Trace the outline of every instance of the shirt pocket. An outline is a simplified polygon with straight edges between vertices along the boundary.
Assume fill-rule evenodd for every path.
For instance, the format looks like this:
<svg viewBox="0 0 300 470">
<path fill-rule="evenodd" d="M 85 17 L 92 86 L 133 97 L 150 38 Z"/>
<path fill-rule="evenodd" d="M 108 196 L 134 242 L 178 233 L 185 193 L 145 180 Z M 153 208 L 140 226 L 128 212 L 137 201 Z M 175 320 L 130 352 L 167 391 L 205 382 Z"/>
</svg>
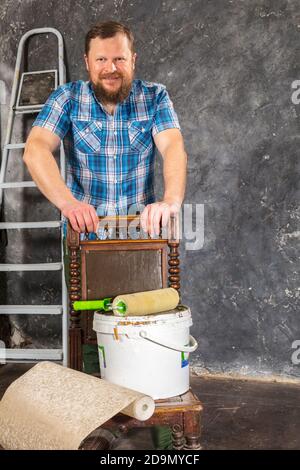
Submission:
<svg viewBox="0 0 300 470">
<path fill-rule="evenodd" d="M 88 154 L 91 153 L 99 153 L 101 148 L 102 132 L 102 121 L 73 121 L 73 130 L 74 142 L 75 146 L 80 152 Z"/>
<path fill-rule="evenodd" d="M 131 152 L 135 153 L 137 152 L 141 154 L 150 150 L 153 146 L 152 130 L 152 126 L 151 121 L 133 121 L 129 122 L 128 127 L 129 138 L 130 144 L 130 148 Z"/>
</svg>

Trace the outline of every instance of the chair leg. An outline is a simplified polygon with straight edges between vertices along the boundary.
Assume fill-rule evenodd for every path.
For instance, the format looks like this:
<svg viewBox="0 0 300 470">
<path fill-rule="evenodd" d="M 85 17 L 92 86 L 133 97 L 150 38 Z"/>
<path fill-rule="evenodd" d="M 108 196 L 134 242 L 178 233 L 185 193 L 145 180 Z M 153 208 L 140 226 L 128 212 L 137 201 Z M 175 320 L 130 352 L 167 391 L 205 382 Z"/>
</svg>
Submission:
<svg viewBox="0 0 300 470">
<path fill-rule="evenodd" d="M 112 432 L 104 428 L 100 427 L 89 434 L 80 445 L 79 450 L 112 450 L 113 446 L 117 439 Z"/>
<path fill-rule="evenodd" d="M 185 440 L 183 430 L 181 425 L 179 424 L 175 424 L 172 428 L 172 448 L 175 450 L 180 450 L 184 448 Z"/>
<path fill-rule="evenodd" d="M 200 435 L 186 435 L 185 438 L 185 443 L 183 447 L 184 450 L 201 450 L 202 448 L 200 442 Z"/>
<path fill-rule="evenodd" d="M 70 328 L 69 331 L 69 366 L 70 368 L 75 370 L 82 371 L 82 329 L 77 327 L 78 328 Z"/>
<path fill-rule="evenodd" d="M 200 422 L 201 416 L 201 411 L 191 411 L 184 414 L 184 433 L 185 443 L 183 449 L 186 450 L 200 450 L 201 448 L 200 440 L 201 432 L 201 426 Z"/>
</svg>

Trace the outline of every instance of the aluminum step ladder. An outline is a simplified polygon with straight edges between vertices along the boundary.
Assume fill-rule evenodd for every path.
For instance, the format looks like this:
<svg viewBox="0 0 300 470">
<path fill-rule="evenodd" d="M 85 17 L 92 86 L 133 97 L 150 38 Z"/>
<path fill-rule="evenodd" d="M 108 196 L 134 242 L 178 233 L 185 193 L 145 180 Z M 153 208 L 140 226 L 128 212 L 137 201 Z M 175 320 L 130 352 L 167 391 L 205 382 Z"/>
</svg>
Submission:
<svg viewBox="0 0 300 470">
<path fill-rule="evenodd" d="M 15 114 L 31 114 L 38 113 L 42 108 L 44 103 L 35 102 L 24 95 L 23 86 L 26 81 L 39 78 L 38 74 L 54 84 L 53 90 L 65 82 L 65 72 L 63 42 L 62 34 L 54 28 L 37 28 L 29 31 L 22 36 L 18 48 L 8 119 L 6 136 L 3 149 L 0 173 L 0 208 L 3 202 L 3 193 L 5 189 L 36 187 L 34 181 L 5 182 L 6 171 L 10 152 L 25 147 L 25 143 L 11 143 L 13 132 Z M 35 349 L 17 348 L 13 349 L 5 348 L 0 352 L 2 362 L 34 362 L 44 360 L 51 360 L 59 362 L 66 366 L 68 361 L 68 303 L 64 272 L 63 255 L 62 215 L 59 220 L 44 222 L 0 222 L 0 229 L 10 230 L 35 229 L 47 228 L 60 229 L 61 238 L 61 262 L 55 263 L 23 264 L 0 264 L 0 271 L 10 272 L 15 271 L 61 271 L 62 287 L 62 298 L 61 305 L 0 305 L 0 315 L 18 314 L 27 315 L 62 315 L 62 349 Z M 25 43 L 29 37 L 38 34 L 49 34 L 50 32 L 56 36 L 58 45 L 58 70 L 45 70 L 34 72 L 20 72 Z M 65 156 L 63 144 L 61 142 L 60 151 L 60 166 L 61 176 L 65 181 Z"/>
</svg>

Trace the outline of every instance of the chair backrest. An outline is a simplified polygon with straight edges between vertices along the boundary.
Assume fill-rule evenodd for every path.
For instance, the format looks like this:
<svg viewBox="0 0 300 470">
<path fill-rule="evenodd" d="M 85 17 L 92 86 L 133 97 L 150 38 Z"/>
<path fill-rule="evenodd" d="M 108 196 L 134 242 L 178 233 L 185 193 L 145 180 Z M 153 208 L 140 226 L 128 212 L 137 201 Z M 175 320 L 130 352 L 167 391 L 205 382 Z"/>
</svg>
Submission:
<svg viewBox="0 0 300 470">
<path fill-rule="evenodd" d="M 87 233 L 82 237 L 68 225 L 67 243 L 70 255 L 69 289 L 70 305 L 70 317 L 71 327 L 82 325 L 84 333 L 84 343 L 95 342 L 95 335 L 92 329 L 93 312 L 82 312 L 82 320 L 80 323 L 80 312 L 73 311 L 73 302 L 80 299 L 85 300 L 92 300 L 115 296 L 121 294 L 144 291 L 168 287 L 173 287 L 179 290 L 180 286 L 178 219 L 171 217 L 168 229 L 161 232 L 157 238 L 150 238 L 143 233 L 140 227 L 140 216 L 121 216 L 117 217 L 99 217 L 102 237 L 90 240 Z"/>
</svg>

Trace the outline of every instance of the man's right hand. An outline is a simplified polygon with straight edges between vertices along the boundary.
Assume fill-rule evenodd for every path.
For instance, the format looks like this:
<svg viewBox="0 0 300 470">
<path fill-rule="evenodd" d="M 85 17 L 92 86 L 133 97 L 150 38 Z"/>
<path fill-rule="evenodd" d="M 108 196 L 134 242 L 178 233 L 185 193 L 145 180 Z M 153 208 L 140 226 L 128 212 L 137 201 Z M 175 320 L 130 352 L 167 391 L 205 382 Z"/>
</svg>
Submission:
<svg viewBox="0 0 300 470">
<path fill-rule="evenodd" d="M 65 203 L 61 208 L 61 213 L 68 219 L 74 231 L 81 233 L 88 232 L 97 232 L 98 225 L 99 221 L 96 211 L 94 207 L 86 203 L 78 201 Z"/>
</svg>

